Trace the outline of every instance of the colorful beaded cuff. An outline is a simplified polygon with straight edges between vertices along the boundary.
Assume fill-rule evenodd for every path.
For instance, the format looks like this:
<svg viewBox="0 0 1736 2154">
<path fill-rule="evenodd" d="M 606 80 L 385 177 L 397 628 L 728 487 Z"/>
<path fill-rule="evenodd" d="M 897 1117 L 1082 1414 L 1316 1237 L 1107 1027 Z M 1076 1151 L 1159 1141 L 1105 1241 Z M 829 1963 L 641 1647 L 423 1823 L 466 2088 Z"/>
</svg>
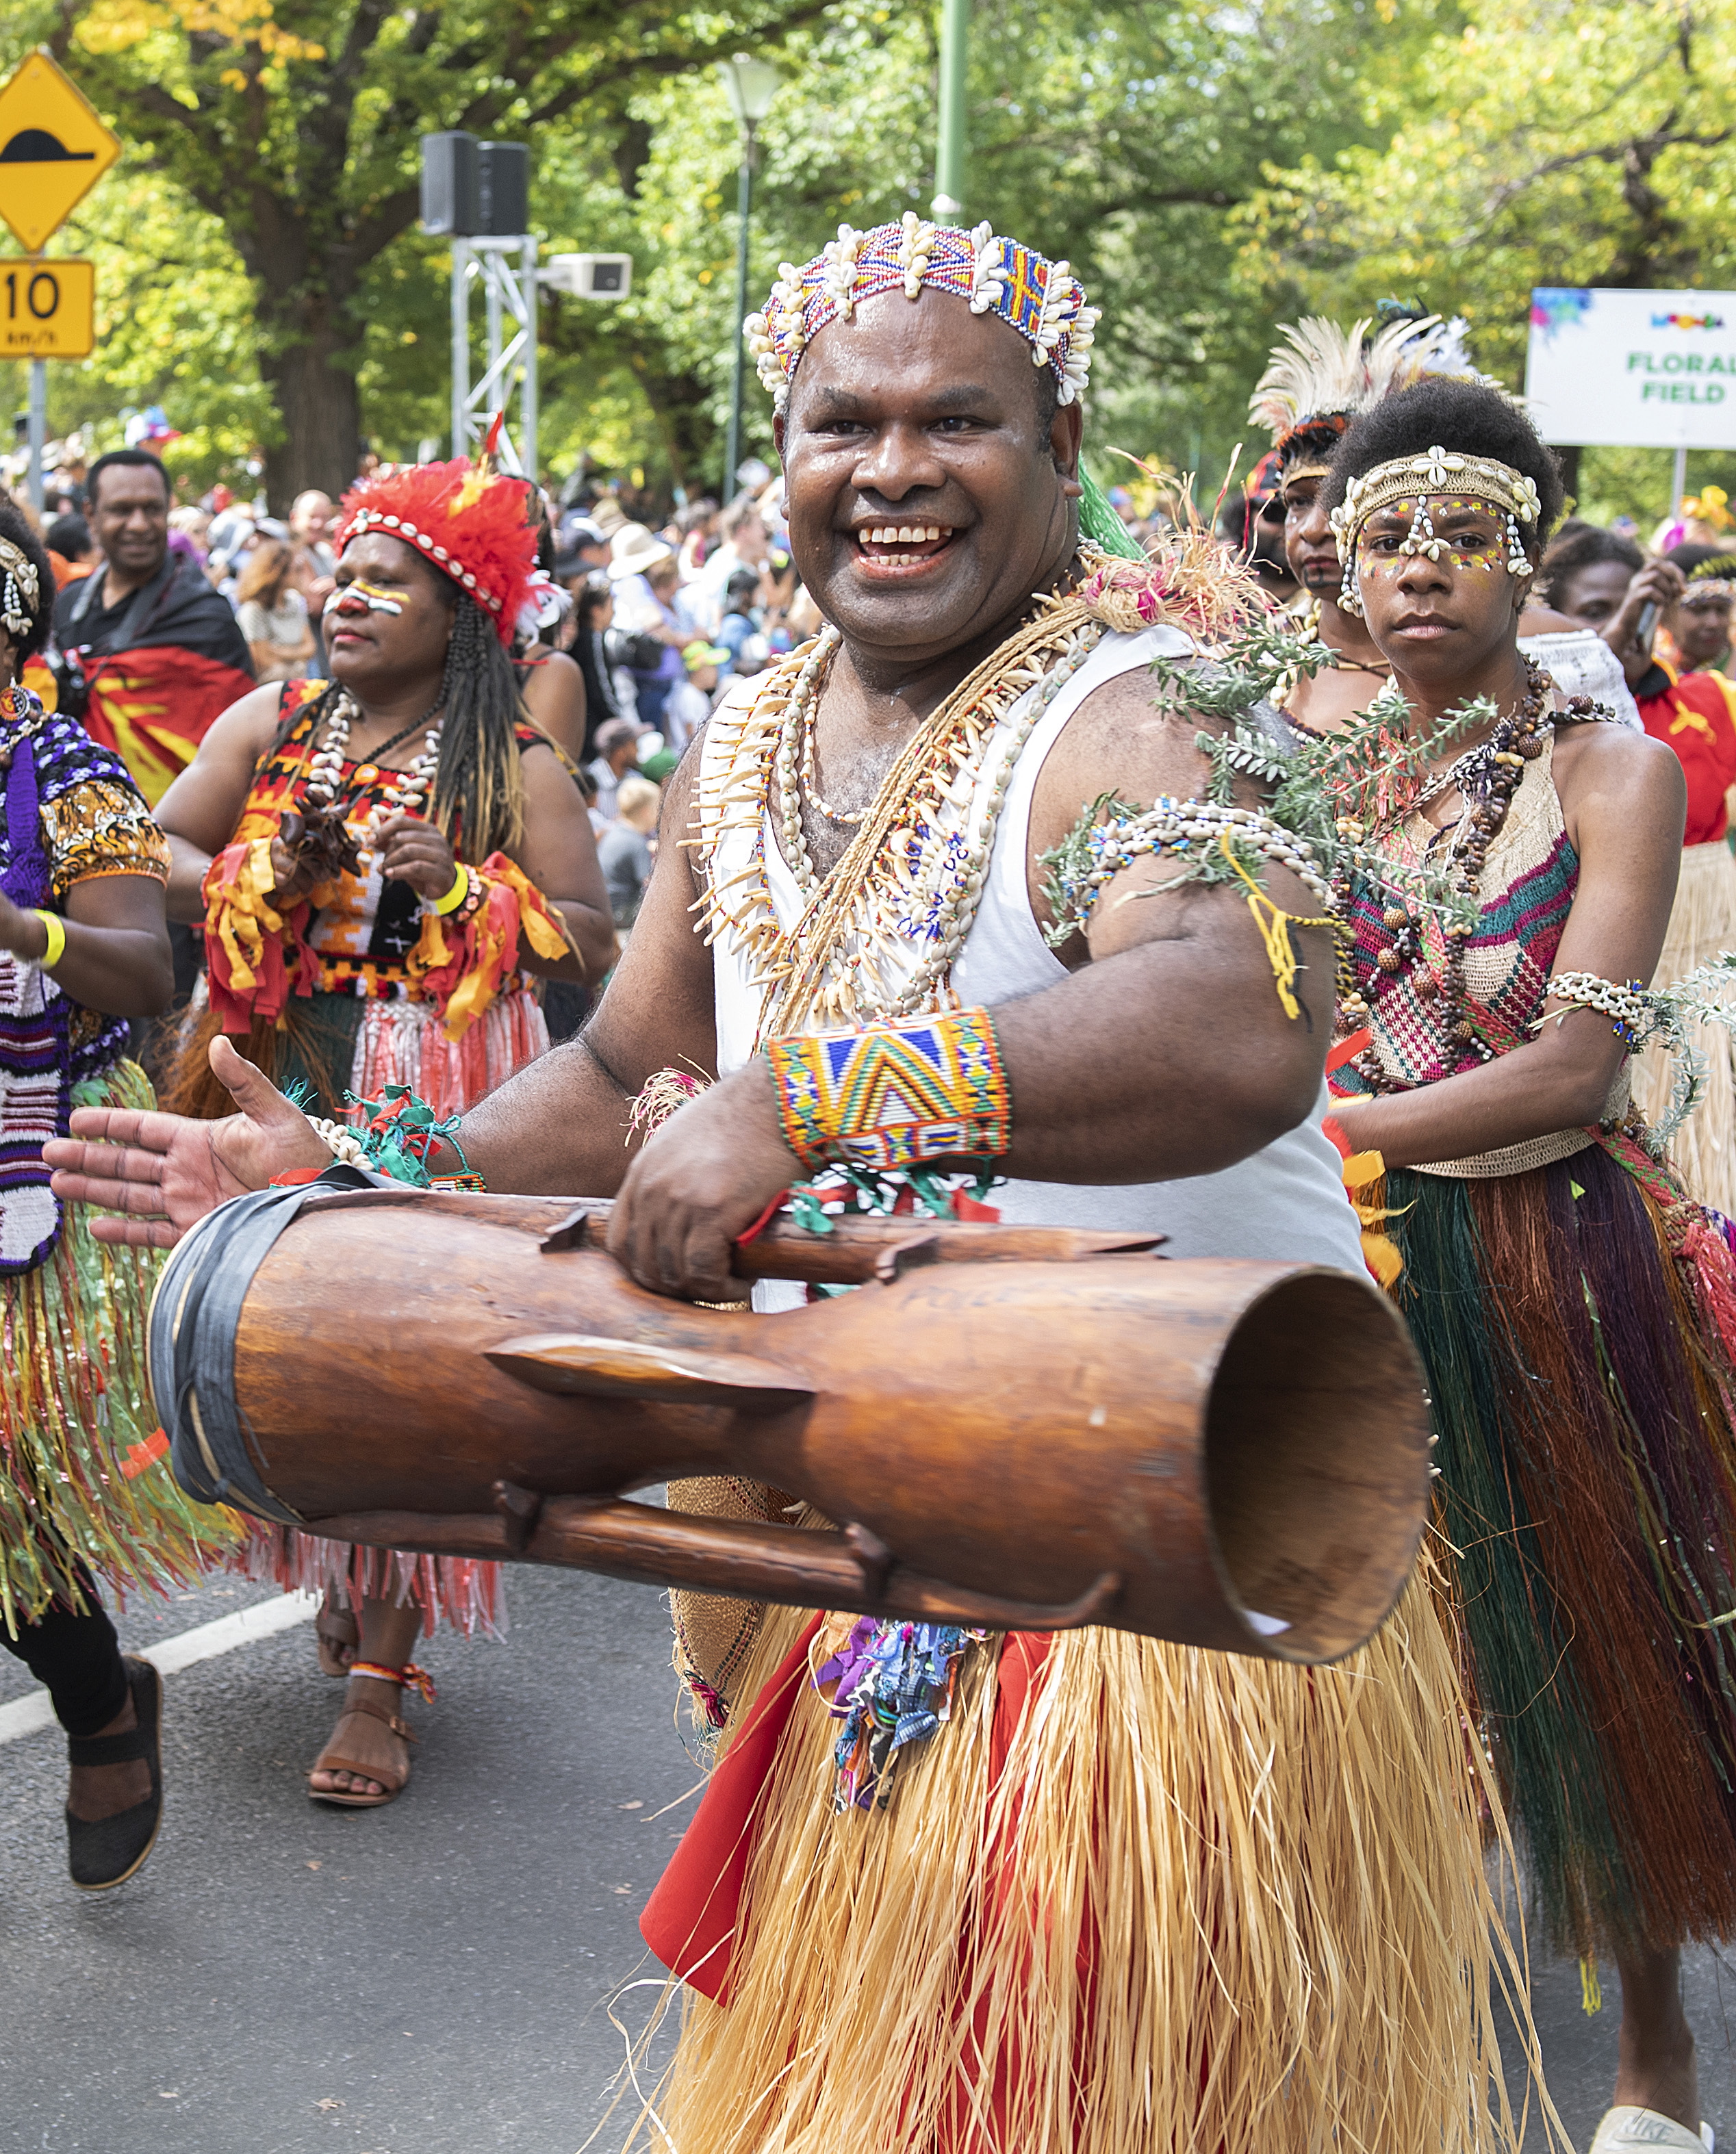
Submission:
<svg viewBox="0 0 1736 2154">
<path fill-rule="evenodd" d="M 1011 1097 L 990 1015 L 984 1008 L 972 1008 L 876 1026 L 862 1032 L 787 1037 L 771 1041 L 764 1050 L 777 1084 L 784 1132 L 791 1149 L 809 1170 L 842 1162 L 886 1172 L 942 1158 L 988 1156 L 1010 1148 Z"/>
</svg>

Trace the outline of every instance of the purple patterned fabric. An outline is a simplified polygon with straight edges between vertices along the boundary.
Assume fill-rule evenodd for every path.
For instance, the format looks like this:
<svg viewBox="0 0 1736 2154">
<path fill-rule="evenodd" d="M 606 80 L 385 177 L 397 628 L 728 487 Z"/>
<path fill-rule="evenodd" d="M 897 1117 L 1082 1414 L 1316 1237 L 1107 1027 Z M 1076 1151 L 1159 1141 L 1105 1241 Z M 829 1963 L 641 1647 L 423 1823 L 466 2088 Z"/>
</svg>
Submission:
<svg viewBox="0 0 1736 2154">
<path fill-rule="evenodd" d="M 73 1082 L 110 1065 L 125 1050 L 128 1028 L 119 1019 L 105 1024 L 74 1054 L 69 1037 L 74 1006 L 39 969 L 0 952 L 0 1277 L 30 1271 L 48 1259 L 59 1237 L 61 1213 L 40 1154 L 44 1141 L 67 1132 Z M 35 697 L 16 688 L 0 697 L 0 784 L 4 787 L 3 857 L 0 857 L 0 892 L 23 910 L 53 906 L 53 866 L 43 845 L 40 815 L 43 804 L 92 779 L 105 779 L 136 789 L 120 761 L 69 720 L 46 713 Z"/>
</svg>

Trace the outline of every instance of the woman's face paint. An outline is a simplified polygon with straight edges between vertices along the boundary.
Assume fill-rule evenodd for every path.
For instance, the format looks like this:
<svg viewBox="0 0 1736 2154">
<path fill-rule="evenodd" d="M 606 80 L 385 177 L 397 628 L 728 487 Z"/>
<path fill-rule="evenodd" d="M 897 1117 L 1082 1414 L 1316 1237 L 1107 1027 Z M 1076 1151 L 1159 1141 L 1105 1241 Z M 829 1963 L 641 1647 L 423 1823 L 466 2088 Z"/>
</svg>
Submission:
<svg viewBox="0 0 1736 2154">
<path fill-rule="evenodd" d="M 402 600 L 386 590 L 357 577 L 334 590 L 324 603 L 324 614 L 328 615 L 347 610 L 354 613 L 363 610 L 398 616 L 405 610 Z"/>
</svg>

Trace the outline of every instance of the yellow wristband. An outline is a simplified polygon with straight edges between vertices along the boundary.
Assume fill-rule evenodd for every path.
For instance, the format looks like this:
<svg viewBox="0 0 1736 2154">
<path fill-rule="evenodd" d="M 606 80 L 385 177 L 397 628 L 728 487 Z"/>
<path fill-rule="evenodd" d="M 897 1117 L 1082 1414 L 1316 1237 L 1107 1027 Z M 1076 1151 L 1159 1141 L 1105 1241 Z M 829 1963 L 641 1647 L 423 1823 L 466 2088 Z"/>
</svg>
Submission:
<svg viewBox="0 0 1736 2154">
<path fill-rule="evenodd" d="M 457 866 L 453 884 L 443 897 L 432 902 L 431 910 L 437 915 L 444 916 L 456 910 L 463 901 L 469 891 L 469 870 L 461 862 Z"/>
<path fill-rule="evenodd" d="M 60 916 L 52 911 L 42 909 L 34 909 L 34 916 L 43 922 L 47 940 L 46 947 L 39 963 L 45 969 L 51 969 L 59 964 L 65 952 L 67 937 L 65 926 Z"/>
</svg>

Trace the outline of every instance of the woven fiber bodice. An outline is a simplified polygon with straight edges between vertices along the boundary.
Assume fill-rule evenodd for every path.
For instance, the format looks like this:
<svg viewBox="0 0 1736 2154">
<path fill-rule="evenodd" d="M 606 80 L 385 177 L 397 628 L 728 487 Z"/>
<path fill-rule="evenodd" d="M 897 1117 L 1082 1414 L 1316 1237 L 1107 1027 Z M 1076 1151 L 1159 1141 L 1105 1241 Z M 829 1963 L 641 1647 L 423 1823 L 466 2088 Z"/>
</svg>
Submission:
<svg viewBox="0 0 1736 2154">
<path fill-rule="evenodd" d="M 1560 939 L 1576 891 L 1580 861 L 1567 833 L 1552 773 L 1554 736 L 1545 736 L 1543 753 L 1527 766 L 1502 827 L 1489 845 L 1480 883 L 1479 916 L 1466 951 L 1466 1015 L 1488 1047 L 1502 1054 L 1530 1038 L 1529 1025 L 1541 1013 Z M 1381 970 L 1377 956 L 1394 941 L 1381 917 L 1387 901 L 1381 893 L 1359 886 L 1351 904 L 1356 986 L 1370 1006 L 1374 1052 L 1388 1084 L 1408 1090 L 1479 1066 L 1487 1057 L 1448 1034 L 1455 1013 L 1440 986 L 1447 968 L 1446 941 L 1434 923 L 1424 930 L 1422 955 L 1395 974 Z M 1386 850 L 1396 858 L 1444 860 L 1453 835 L 1417 814 L 1395 833 Z M 1351 1067 L 1343 1072 L 1345 1092 L 1368 1089 Z"/>
</svg>

